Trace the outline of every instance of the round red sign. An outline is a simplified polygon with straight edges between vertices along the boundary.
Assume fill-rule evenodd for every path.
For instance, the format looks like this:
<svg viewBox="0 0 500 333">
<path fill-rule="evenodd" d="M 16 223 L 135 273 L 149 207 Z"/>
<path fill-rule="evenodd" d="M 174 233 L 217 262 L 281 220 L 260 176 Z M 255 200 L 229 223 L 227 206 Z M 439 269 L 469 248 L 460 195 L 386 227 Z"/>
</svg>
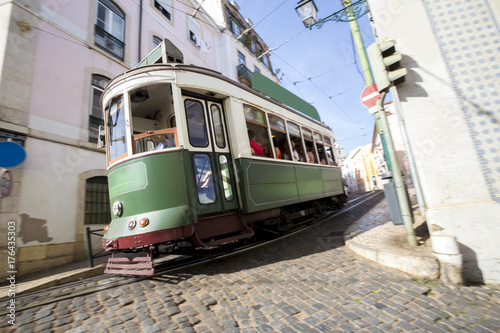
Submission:
<svg viewBox="0 0 500 333">
<path fill-rule="evenodd" d="M 363 91 L 361 95 L 361 102 L 365 107 L 370 108 L 376 106 L 376 102 L 381 96 L 377 89 L 376 84 L 371 84 L 366 87 Z"/>
</svg>

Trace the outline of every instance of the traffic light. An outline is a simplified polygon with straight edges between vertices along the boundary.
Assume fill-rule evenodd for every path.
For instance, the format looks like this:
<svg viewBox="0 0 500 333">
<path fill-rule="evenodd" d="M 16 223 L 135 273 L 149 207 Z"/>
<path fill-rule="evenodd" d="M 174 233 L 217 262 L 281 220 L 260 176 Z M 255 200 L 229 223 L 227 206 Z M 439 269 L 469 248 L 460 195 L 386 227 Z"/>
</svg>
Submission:
<svg viewBox="0 0 500 333">
<path fill-rule="evenodd" d="M 394 40 L 386 42 L 380 44 L 376 43 L 371 44 L 367 49 L 367 51 L 375 81 L 378 91 L 382 91 L 388 88 L 393 84 L 395 85 L 404 82 L 407 72 L 406 68 L 400 68 L 400 61 L 402 58 L 401 54 L 395 53 L 395 41 Z"/>
</svg>

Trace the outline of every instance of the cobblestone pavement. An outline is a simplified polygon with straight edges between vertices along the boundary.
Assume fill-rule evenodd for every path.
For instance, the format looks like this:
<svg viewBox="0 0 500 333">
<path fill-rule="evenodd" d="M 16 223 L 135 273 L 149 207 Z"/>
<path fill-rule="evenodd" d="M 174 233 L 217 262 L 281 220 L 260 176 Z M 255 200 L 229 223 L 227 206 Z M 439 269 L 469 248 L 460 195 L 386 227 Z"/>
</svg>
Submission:
<svg viewBox="0 0 500 333">
<path fill-rule="evenodd" d="M 348 216 L 345 220 L 331 219 L 304 232 L 256 250 L 171 274 L 36 308 L 16 313 L 16 330 L 2 322 L 0 329 L 10 332 L 192 332 L 426 332 L 500 332 L 500 291 L 484 287 L 460 287 L 444 285 L 434 281 L 419 279 L 359 257 L 344 246 L 342 234 L 348 223 Z"/>
</svg>

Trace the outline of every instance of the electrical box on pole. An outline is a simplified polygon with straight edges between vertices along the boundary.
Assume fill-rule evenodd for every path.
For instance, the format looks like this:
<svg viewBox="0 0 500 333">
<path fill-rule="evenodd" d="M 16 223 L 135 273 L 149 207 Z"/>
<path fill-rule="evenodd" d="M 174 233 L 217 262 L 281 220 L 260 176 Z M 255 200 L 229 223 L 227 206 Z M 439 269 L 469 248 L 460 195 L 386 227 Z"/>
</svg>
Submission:
<svg viewBox="0 0 500 333">
<path fill-rule="evenodd" d="M 375 82 L 379 92 L 385 91 L 392 85 L 396 85 L 404 81 L 407 72 L 406 68 L 400 68 L 400 60 L 402 59 L 402 55 L 395 52 L 395 40 L 382 43 L 373 43 L 367 48 L 367 52 L 370 62 Z"/>
</svg>

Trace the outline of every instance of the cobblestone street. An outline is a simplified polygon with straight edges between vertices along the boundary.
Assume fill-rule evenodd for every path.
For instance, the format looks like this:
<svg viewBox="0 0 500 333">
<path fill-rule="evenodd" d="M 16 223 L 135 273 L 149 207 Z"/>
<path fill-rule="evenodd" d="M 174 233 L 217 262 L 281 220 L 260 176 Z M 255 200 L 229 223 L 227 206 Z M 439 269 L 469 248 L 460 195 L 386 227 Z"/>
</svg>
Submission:
<svg viewBox="0 0 500 333">
<path fill-rule="evenodd" d="M 498 332 L 500 327 L 500 291 L 484 287 L 458 287 L 418 278 L 385 267 L 358 256 L 344 246 L 342 232 L 346 227 L 345 223 L 330 219 L 306 231 L 256 250 L 178 272 L 85 296 L 19 312 L 16 319 L 17 329 L 12 329 L 3 323 L 3 329 L 12 332 L 113 332 L 123 331 L 138 332 L 361 332 Z"/>
</svg>

